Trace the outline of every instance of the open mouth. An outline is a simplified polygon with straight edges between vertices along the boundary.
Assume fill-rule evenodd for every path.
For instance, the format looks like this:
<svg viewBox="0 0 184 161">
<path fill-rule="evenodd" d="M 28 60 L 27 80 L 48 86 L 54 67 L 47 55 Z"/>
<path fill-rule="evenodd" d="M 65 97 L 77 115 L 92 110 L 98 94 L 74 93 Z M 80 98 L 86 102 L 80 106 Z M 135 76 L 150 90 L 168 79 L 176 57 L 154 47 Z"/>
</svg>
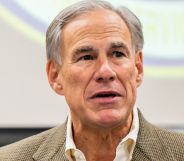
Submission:
<svg viewBox="0 0 184 161">
<path fill-rule="evenodd" d="M 118 97 L 121 95 L 119 93 L 115 92 L 100 92 L 92 96 L 92 98 L 111 98 Z"/>
</svg>

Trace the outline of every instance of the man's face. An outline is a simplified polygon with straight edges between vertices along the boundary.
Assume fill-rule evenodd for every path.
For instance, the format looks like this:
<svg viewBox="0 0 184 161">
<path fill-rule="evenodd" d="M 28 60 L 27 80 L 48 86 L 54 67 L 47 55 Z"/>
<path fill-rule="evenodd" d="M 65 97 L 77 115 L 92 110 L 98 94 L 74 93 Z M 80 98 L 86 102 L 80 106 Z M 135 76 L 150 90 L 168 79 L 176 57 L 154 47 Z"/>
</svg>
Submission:
<svg viewBox="0 0 184 161">
<path fill-rule="evenodd" d="M 122 124 L 126 124 L 128 120 L 130 120 L 132 111 L 136 98 L 136 89 L 141 83 L 143 71 L 142 68 L 142 63 L 141 52 L 135 54 L 132 49 L 131 36 L 128 28 L 123 20 L 114 12 L 107 10 L 95 10 L 97 11 L 92 11 L 87 14 L 77 17 L 68 24 L 65 27 L 62 33 L 62 65 L 58 72 L 57 81 L 62 87 L 60 92 L 64 95 L 71 110 L 72 118 L 75 122 L 90 126 L 101 127 L 113 127 Z"/>
</svg>

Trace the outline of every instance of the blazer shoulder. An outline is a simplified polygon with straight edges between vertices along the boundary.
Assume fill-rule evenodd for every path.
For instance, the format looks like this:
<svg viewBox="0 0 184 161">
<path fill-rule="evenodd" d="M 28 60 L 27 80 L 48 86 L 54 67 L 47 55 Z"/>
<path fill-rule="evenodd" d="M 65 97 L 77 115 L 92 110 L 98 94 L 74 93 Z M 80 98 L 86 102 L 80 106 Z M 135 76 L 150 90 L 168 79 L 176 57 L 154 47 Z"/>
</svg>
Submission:
<svg viewBox="0 0 184 161">
<path fill-rule="evenodd" d="M 172 153 L 173 153 L 176 158 L 184 158 L 184 133 L 180 132 L 175 132 L 167 129 L 156 127 L 155 128 L 156 132 L 159 139 L 162 144 L 165 145 L 165 149 L 166 148 Z"/>
<path fill-rule="evenodd" d="M 184 147 L 184 133 L 180 132 L 176 132 L 168 129 L 159 127 L 152 124 L 146 121 L 140 112 L 139 110 L 139 117 L 141 133 L 141 137 L 145 138 L 147 136 L 155 138 L 157 138 L 162 142 L 169 146 L 170 148 L 170 146 L 174 148 L 175 146 L 180 147 Z M 184 150 L 184 148 L 181 149 Z"/>
<path fill-rule="evenodd" d="M 63 125 L 61 125 L 45 131 L 36 135 L 32 136 L 22 140 L 5 146 L 0 148 L 0 161 L 15 161 L 19 160 L 23 161 L 24 160 L 29 161 L 33 161 L 32 157 L 37 150 L 40 146 L 48 137 L 53 135 L 58 129 L 62 128 Z"/>
<path fill-rule="evenodd" d="M 184 133 L 180 132 L 175 132 L 167 129 L 156 127 L 155 128 L 155 129 L 160 139 L 162 139 L 165 144 L 172 148 L 178 147 L 176 148 L 182 147 L 181 150 L 183 150 L 184 153 Z"/>
<path fill-rule="evenodd" d="M 170 130 L 158 127 L 146 121 L 142 115 L 140 111 L 139 112 L 139 127 L 140 125 L 138 136 L 134 153 L 134 160 L 137 157 L 142 156 L 142 158 L 146 158 L 145 157 L 149 160 L 183 160 L 184 156 L 184 134 L 182 133 L 177 133 Z"/>
</svg>

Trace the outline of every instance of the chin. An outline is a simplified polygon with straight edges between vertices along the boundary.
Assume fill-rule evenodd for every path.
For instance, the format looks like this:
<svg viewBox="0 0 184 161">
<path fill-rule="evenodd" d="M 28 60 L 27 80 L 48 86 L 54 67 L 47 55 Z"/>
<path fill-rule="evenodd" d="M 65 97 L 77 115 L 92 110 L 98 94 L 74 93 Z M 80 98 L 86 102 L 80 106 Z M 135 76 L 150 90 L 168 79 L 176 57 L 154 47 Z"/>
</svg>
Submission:
<svg viewBox="0 0 184 161">
<path fill-rule="evenodd" d="M 117 121 L 102 121 L 97 123 L 98 125 L 97 126 L 101 128 L 99 129 L 103 129 L 108 130 L 109 128 L 109 130 L 119 127 L 121 124 L 121 122 Z"/>
<path fill-rule="evenodd" d="M 98 124 L 102 126 L 103 127 L 115 127 L 123 125 L 127 125 L 127 123 L 132 119 L 128 119 L 130 118 L 128 114 L 126 113 L 123 114 L 119 112 L 118 111 L 114 112 L 111 111 L 109 114 L 108 112 L 100 113 L 100 115 L 98 117 Z"/>
<path fill-rule="evenodd" d="M 112 116 L 108 116 L 104 117 L 101 117 L 97 122 L 97 124 L 101 126 L 101 127 L 108 128 L 112 128 L 118 126 L 123 122 L 121 118 Z"/>
</svg>

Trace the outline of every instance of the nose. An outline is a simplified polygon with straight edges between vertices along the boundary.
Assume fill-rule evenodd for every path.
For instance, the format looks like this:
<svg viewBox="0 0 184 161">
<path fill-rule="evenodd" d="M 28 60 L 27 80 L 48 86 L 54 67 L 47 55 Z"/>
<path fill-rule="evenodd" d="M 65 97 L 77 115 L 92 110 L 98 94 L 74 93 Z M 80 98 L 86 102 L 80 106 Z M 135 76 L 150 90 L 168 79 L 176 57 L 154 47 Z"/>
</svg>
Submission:
<svg viewBox="0 0 184 161">
<path fill-rule="evenodd" d="M 94 78 L 95 76 L 95 81 L 98 82 L 109 82 L 114 81 L 116 77 L 116 73 L 115 73 L 107 60 L 105 61 L 98 64 L 100 65 L 97 65 L 97 69 Z"/>
</svg>

